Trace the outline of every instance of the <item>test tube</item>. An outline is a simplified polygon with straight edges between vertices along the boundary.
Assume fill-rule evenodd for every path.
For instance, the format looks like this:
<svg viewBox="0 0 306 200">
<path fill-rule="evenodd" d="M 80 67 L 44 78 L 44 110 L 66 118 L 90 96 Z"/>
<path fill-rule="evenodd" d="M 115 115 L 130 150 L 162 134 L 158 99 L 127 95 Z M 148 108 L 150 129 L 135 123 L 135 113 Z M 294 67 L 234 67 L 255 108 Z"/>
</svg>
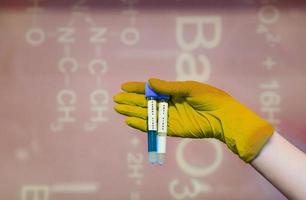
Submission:
<svg viewBox="0 0 306 200">
<path fill-rule="evenodd" d="M 167 131 L 168 109 L 168 101 L 170 97 L 166 95 L 159 95 L 159 102 L 158 125 L 157 147 L 158 158 L 158 162 L 159 164 L 163 164 L 165 162 L 166 146 Z"/>
<path fill-rule="evenodd" d="M 148 146 L 148 158 L 150 163 L 152 163 L 152 164 L 157 162 L 157 102 L 158 94 L 153 91 L 150 87 L 148 83 L 146 83 L 145 94 L 148 101 L 147 100 L 148 112 L 147 138 Z"/>
</svg>

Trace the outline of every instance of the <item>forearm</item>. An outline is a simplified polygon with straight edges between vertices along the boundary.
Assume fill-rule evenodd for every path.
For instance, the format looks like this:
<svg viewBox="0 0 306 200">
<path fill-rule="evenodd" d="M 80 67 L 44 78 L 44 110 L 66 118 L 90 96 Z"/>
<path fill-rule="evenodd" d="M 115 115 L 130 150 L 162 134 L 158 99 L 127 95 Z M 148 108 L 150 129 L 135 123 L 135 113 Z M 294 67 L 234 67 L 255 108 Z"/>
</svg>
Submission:
<svg viewBox="0 0 306 200">
<path fill-rule="evenodd" d="M 284 138 L 276 132 L 272 136 L 268 142 L 263 148 L 259 155 L 251 162 L 251 165 L 277 188 L 287 197 L 291 199 L 306 199 L 306 155 L 301 151 L 291 144 Z"/>
</svg>

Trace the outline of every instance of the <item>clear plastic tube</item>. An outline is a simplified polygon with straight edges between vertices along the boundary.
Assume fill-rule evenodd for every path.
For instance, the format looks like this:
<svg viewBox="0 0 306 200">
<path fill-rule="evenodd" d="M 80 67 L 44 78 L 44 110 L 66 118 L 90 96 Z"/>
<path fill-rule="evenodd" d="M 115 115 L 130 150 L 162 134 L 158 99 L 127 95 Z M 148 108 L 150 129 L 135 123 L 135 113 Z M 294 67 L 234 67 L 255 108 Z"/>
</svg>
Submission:
<svg viewBox="0 0 306 200">
<path fill-rule="evenodd" d="M 157 161 L 157 103 L 156 98 L 152 97 L 147 97 L 148 103 L 147 102 L 148 108 L 148 129 L 147 133 L 148 137 L 148 150 L 149 156 L 148 158 L 150 163 L 156 163 Z"/>
<path fill-rule="evenodd" d="M 158 124 L 158 129 L 157 146 L 158 162 L 159 164 L 163 164 L 165 162 L 166 146 L 167 133 L 168 109 L 168 103 L 166 99 L 161 99 L 159 102 Z"/>
</svg>

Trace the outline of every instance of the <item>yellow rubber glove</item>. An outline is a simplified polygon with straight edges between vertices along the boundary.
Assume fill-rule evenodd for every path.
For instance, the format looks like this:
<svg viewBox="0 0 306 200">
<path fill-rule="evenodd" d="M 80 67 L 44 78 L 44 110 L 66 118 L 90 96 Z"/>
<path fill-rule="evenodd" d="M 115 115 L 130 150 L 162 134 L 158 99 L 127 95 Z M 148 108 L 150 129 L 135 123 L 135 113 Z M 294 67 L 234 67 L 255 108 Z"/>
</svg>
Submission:
<svg viewBox="0 0 306 200">
<path fill-rule="evenodd" d="M 171 99 L 169 103 L 168 130 L 168 135 L 187 138 L 216 138 L 225 143 L 237 155 L 246 162 L 252 161 L 260 151 L 274 131 L 272 126 L 249 109 L 240 103 L 224 91 L 203 83 L 192 81 L 187 81 L 181 82 L 177 81 L 173 82 L 164 81 L 157 79 L 150 79 L 149 82 L 152 89 L 161 94 L 171 95 Z M 114 100 L 117 104 L 114 109 L 121 114 L 128 116 L 126 123 L 132 127 L 143 131 L 147 131 L 147 101 L 144 95 L 145 89 L 145 82 L 129 82 L 122 85 L 122 90 L 125 91 L 114 96 Z"/>
</svg>

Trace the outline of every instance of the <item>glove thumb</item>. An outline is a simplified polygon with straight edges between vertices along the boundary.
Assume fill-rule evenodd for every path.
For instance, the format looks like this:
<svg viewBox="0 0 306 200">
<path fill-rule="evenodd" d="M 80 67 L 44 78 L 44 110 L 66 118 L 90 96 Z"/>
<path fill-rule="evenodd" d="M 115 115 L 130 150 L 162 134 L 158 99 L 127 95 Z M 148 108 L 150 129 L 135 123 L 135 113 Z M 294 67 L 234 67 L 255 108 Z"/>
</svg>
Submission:
<svg viewBox="0 0 306 200">
<path fill-rule="evenodd" d="M 175 96 L 189 96 L 191 89 L 190 84 L 189 86 L 188 82 L 182 81 L 166 81 L 158 79 L 152 78 L 148 80 L 151 88 L 158 93 L 166 95 Z"/>
</svg>

